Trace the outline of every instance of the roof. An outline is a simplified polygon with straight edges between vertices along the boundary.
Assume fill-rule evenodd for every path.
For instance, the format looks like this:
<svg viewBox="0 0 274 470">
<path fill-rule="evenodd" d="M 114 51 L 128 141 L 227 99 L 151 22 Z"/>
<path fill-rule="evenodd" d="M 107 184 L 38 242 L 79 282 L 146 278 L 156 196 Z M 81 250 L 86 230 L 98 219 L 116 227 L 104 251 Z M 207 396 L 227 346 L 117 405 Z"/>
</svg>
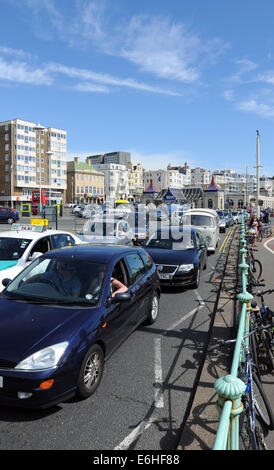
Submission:
<svg viewBox="0 0 274 470">
<path fill-rule="evenodd" d="M 214 177 L 212 177 L 211 183 L 209 185 L 205 190 L 204 188 L 204 192 L 210 192 L 208 191 L 213 192 L 213 191 L 216 192 L 223 192 L 223 191 L 220 187 L 215 181 Z"/>
<path fill-rule="evenodd" d="M 71 233 L 69 231 L 61 230 L 44 230 L 40 232 L 29 231 L 25 230 L 12 230 L 8 231 L 2 232 L 1 231 L 0 238 L 18 238 L 29 239 L 33 240 L 41 238 L 42 236 L 60 234 L 67 233 L 65 234 L 69 234 Z M 72 234 L 71 234 L 71 235 L 76 236 Z"/>
<path fill-rule="evenodd" d="M 155 186 L 152 180 L 150 184 L 144 192 L 143 190 L 143 194 L 148 193 L 159 193 L 159 191 Z"/>
<path fill-rule="evenodd" d="M 89 164 L 85 162 L 80 162 L 70 161 L 72 162 L 67 162 L 67 171 L 76 171 L 87 170 L 91 172 L 97 173 L 101 175 L 105 174 L 99 171 L 91 164 Z"/>
<path fill-rule="evenodd" d="M 131 252 L 134 250 L 143 250 L 136 247 L 117 245 L 95 245 L 86 243 L 86 244 L 77 245 L 71 246 L 66 246 L 62 248 L 56 249 L 44 254 L 49 257 L 57 255 L 59 257 L 70 257 L 70 256 L 82 258 L 88 261 L 91 257 L 93 261 L 107 263 L 113 258 L 118 257 L 122 255 L 127 252 Z"/>
</svg>

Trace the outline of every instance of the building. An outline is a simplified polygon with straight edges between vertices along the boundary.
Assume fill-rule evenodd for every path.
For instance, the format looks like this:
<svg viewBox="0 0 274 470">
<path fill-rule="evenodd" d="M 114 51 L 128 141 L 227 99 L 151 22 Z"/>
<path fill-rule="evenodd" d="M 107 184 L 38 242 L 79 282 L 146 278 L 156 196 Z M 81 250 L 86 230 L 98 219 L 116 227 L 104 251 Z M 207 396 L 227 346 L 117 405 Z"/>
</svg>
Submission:
<svg viewBox="0 0 274 470">
<path fill-rule="evenodd" d="M 113 152 L 95 155 L 89 156 L 87 158 L 91 163 L 92 165 L 107 164 L 115 164 L 124 165 L 128 168 L 130 167 L 131 161 L 131 156 L 130 152 L 116 151 L 118 152 Z"/>
<path fill-rule="evenodd" d="M 191 169 L 191 185 L 194 186 L 209 185 L 211 181 L 212 175 L 210 170 L 208 170 L 198 167 Z"/>
<path fill-rule="evenodd" d="M 84 162 L 80 162 L 79 157 L 75 157 L 73 161 L 67 163 L 67 201 L 75 203 L 101 203 L 105 201 L 104 180 L 104 173 L 100 172 L 87 160 Z"/>
<path fill-rule="evenodd" d="M 142 164 L 138 163 L 137 165 L 130 164 L 130 170 L 128 174 L 129 199 L 137 201 L 141 201 L 144 188 L 143 176 L 144 170 Z"/>
<path fill-rule="evenodd" d="M 104 173 L 105 192 L 105 196 L 106 200 L 128 199 L 129 195 L 129 190 L 128 179 L 129 169 L 124 165 L 117 164 L 113 163 L 105 163 L 101 164 L 93 164 L 94 168 L 99 172 Z M 87 157 L 86 162 L 90 161 L 89 157 Z"/>
<path fill-rule="evenodd" d="M 150 184 L 151 180 L 158 189 L 160 191 L 167 188 L 180 189 L 184 186 L 185 176 L 184 174 L 179 172 L 179 170 L 175 170 L 170 168 L 171 169 L 163 170 L 162 169 L 156 170 L 144 171 L 144 187 L 146 187 Z"/>
<path fill-rule="evenodd" d="M 8 205 L 19 209 L 21 202 L 26 202 L 31 200 L 32 191 L 36 189 L 48 190 L 51 200 L 59 202 L 65 202 L 66 178 L 67 135 L 66 131 L 50 127 L 47 128 L 29 121 L 18 119 L 0 122 L 0 204 Z"/>
<path fill-rule="evenodd" d="M 174 170 L 178 171 L 182 176 L 183 174 L 182 180 L 183 186 L 190 186 L 191 184 L 191 171 L 192 171 L 188 165 L 186 161 L 184 166 L 171 166 L 171 164 L 170 163 L 167 167 L 167 170 L 171 171 Z"/>
</svg>

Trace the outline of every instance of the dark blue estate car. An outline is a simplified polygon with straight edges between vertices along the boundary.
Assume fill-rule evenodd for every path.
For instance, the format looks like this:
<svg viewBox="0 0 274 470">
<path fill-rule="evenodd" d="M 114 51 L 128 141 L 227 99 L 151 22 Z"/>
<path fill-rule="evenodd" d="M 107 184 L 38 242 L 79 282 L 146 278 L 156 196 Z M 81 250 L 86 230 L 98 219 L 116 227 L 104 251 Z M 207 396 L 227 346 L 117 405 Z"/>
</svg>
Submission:
<svg viewBox="0 0 274 470">
<path fill-rule="evenodd" d="M 201 233 L 194 228 L 178 226 L 171 226 L 167 227 L 163 227 L 152 234 L 145 244 L 144 247 L 151 256 L 157 267 L 159 274 L 161 284 L 173 286 L 190 286 L 197 288 L 199 284 L 201 270 L 206 268 L 207 256 L 207 245 Z"/>
<path fill-rule="evenodd" d="M 18 220 L 19 219 L 19 215 L 17 211 L 11 208 L 7 207 L 0 207 L 0 223 L 7 223 L 11 224 Z"/>
<path fill-rule="evenodd" d="M 4 280 L 6 287 L 0 296 L 0 403 L 33 408 L 50 406 L 60 402 L 75 394 L 82 398 L 90 396 L 98 387 L 103 371 L 104 362 L 141 323 L 153 324 L 158 317 L 160 290 L 158 274 L 154 263 L 144 249 L 131 247 L 78 245 L 51 251 L 40 257 L 23 270 L 13 281 Z"/>
</svg>

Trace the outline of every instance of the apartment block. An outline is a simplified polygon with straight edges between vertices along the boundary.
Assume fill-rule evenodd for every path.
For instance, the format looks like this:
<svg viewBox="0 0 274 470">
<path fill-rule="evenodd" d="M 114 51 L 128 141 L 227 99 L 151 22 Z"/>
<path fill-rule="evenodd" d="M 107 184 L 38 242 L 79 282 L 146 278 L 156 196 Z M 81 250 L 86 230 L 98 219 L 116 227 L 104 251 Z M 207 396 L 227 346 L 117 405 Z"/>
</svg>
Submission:
<svg viewBox="0 0 274 470">
<path fill-rule="evenodd" d="M 52 200 L 65 202 L 66 178 L 67 135 L 66 131 L 50 127 L 38 126 L 33 122 L 17 119 L 0 123 L 0 204 L 19 208 L 21 203 L 30 201 L 32 190 L 39 189 L 48 190 Z"/>
</svg>

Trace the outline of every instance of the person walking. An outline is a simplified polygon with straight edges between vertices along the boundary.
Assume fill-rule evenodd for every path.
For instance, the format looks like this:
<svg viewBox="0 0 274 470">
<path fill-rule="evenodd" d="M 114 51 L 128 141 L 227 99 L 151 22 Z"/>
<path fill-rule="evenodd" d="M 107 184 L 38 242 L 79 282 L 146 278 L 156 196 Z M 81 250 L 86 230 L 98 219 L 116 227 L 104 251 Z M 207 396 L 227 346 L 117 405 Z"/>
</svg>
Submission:
<svg viewBox="0 0 274 470">
<path fill-rule="evenodd" d="M 254 232 L 253 242 L 252 246 L 254 247 L 258 246 L 256 244 L 256 242 L 258 235 L 258 229 L 259 225 L 258 221 L 257 216 L 258 215 L 254 214 L 250 221 L 250 227 Z"/>
</svg>

